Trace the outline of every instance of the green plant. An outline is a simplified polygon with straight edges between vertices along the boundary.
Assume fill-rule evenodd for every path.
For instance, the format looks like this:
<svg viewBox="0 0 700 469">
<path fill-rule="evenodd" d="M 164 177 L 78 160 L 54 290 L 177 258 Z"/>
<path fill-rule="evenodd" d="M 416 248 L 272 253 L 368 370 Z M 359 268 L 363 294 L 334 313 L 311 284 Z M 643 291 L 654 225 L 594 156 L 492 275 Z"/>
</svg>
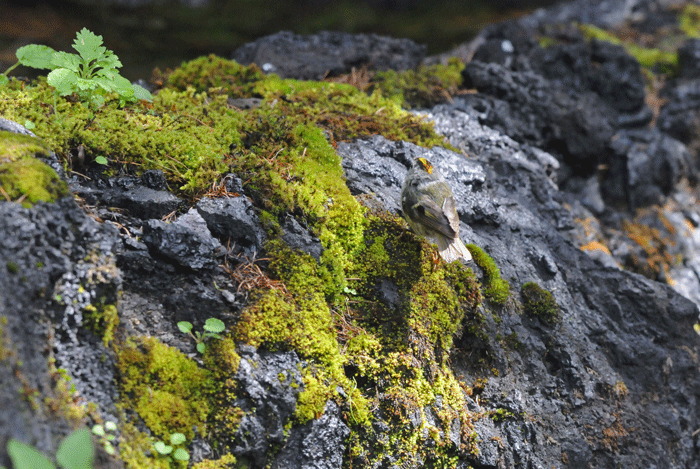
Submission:
<svg viewBox="0 0 700 469">
<path fill-rule="evenodd" d="M 114 422 L 108 421 L 103 425 L 97 424 L 92 427 L 92 433 L 99 437 L 102 445 L 105 450 L 108 454 L 113 455 L 116 453 L 115 449 L 112 443 L 116 437 L 112 432 L 116 431 L 117 426 Z"/>
<path fill-rule="evenodd" d="M 18 62 L 6 70 L 0 77 L 0 86 L 8 82 L 7 74 L 19 65 L 35 68 L 52 70 L 47 77 L 47 83 L 56 89 L 56 93 L 62 97 L 77 93 L 81 100 L 94 107 L 102 106 L 107 94 L 116 93 L 119 97 L 121 104 L 143 100 L 152 101 L 153 97 L 146 89 L 138 85 L 133 85 L 116 70 L 122 66 L 117 56 L 102 45 L 102 38 L 83 28 L 77 35 L 73 47 L 80 55 L 55 50 L 45 45 L 29 44 L 18 49 L 16 53 Z"/>
<path fill-rule="evenodd" d="M 61 467 L 65 469 L 93 469 L 94 449 L 92 442 L 90 432 L 84 428 L 74 432 L 63 439 L 58 449 L 56 456 L 56 460 Z M 55 469 L 56 466 L 44 455 L 35 448 L 27 444 L 14 439 L 10 439 L 7 445 L 7 451 L 10 457 L 14 469 Z"/>
<path fill-rule="evenodd" d="M 487 254 L 483 249 L 473 244 L 468 244 L 467 247 L 471 253 L 475 263 L 484 271 L 484 280 L 485 286 L 484 295 L 495 303 L 503 305 L 510 295 L 510 286 L 508 281 L 501 278 L 500 271 L 492 257 Z"/>
<path fill-rule="evenodd" d="M 222 339 L 219 333 L 225 331 L 225 325 L 221 320 L 214 318 L 210 318 L 206 320 L 203 328 L 205 332 L 192 332 L 193 327 L 192 323 L 185 321 L 181 321 L 177 323 L 179 330 L 193 338 L 197 343 L 196 348 L 199 353 L 203 354 L 206 349 L 205 340 L 212 338 Z"/>
<path fill-rule="evenodd" d="M 161 441 L 157 441 L 154 445 L 154 448 L 160 456 L 171 458 L 171 460 L 180 461 L 189 461 L 189 454 L 186 449 L 180 447 L 175 449 L 176 446 L 181 445 L 186 442 L 186 438 L 184 434 L 180 433 L 172 433 L 170 436 L 170 446 Z"/>
<path fill-rule="evenodd" d="M 526 314 L 539 317 L 543 321 L 548 324 L 552 325 L 559 321 L 559 307 L 552 293 L 544 289 L 534 282 L 528 282 L 523 284 L 521 292 L 523 299 L 523 306 Z"/>
</svg>

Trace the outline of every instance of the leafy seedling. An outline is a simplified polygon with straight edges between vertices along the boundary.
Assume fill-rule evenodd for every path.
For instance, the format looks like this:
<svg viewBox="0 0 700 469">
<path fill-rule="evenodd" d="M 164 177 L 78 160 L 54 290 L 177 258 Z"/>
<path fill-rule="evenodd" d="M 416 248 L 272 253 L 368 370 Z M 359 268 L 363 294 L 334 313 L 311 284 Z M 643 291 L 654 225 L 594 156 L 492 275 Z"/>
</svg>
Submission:
<svg viewBox="0 0 700 469">
<path fill-rule="evenodd" d="M 72 469 L 76 468 L 93 469 L 94 450 L 90 433 L 85 427 L 74 432 L 63 439 L 58 449 L 56 456 L 56 460 L 62 469 Z M 43 454 L 33 447 L 27 444 L 14 439 L 10 439 L 7 445 L 7 452 L 10 457 L 14 469 L 55 469 L 54 464 Z"/>
<path fill-rule="evenodd" d="M 112 443 L 116 437 L 113 433 L 116 431 L 117 427 L 115 423 L 110 421 L 106 421 L 104 425 L 97 424 L 92 427 L 92 433 L 99 437 L 102 445 L 106 452 L 111 455 L 115 455 L 116 451 Z"/>
<path fill-rule="evenodd" d="M 202 355 L 206 349 L 205 340 L 212 338 L 221 339 L 222 337 L 218 334 L 225 330 L 225 325 L 221 320 L 214 318 L 207 319 L 203 328 L 205 332 L 192 332 L 193 327 L 192 323 L 185 321 L 181 321 L 177 323 L 179 330 L 193 338 L 196 342 L 197 351 Z"/>
<path fill-rule="evenodd" d="M 98 107 L 104 104 L 105 98 L 109 93 L 115 93 L 119 96 L 120 104 L 142 100 L 153 101 L 153 95 L 140 85 L 133 85 L 125 78 L 120 75 L 118 71 L 122 64 L 114 53 L 103 46 L 102 36 L 95 35 L 84 27 L 77 35 L 72 47 L 80 54 L 73 54 L 61 51 L 56 51 L 49 46 L 32 44 L 19 48 L 16 54 L 18 62 L 6 70 L 0 77 L 0 86 L 8 82 L 7 74 L 19 65 L 35 68 L 52 70 L 47 77 L 47 83 L 55 88 L 58 95 L 66 96 L 76 93 L 82 101 L 93 107 Z"/>
<path fill-rule="evenodd" d="M 176 448 L 176 446 L 184 444 L 186 440 L 185 434 L 180 433 L 174 433 L 170 435 L 170 446 L 161 441 L 154 442 L 154 448 L 159 455 L 171 458 L 177 461 L 189 461 L 189 454 L 186 449 L 182 448 L 183 447 Z"/>
</svg>

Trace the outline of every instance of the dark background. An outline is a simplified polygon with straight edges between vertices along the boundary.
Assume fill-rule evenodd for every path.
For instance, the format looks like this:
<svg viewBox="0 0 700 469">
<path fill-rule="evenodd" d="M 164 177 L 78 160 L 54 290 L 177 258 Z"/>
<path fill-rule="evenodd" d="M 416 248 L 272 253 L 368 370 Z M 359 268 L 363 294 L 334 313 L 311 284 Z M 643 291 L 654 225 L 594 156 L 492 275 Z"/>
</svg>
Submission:
<svg viewBox="0 0 700 469">
<path fill-rule="evenodd" d="M 149 79 L 155 66 L 165 70 L 179 65 L 182 61 L 211 53 L 226 57 L 239 46 L 254 39 L 283 30 L 304 34 L 327 30 L 373 33 L 408 38 L 428 46 L 428 54 L 443 52 L 471 38 L 485 25 L 522 15 L 538 7 L 554 4 L 553 0 L 518 1 L 394 0 L 336 1 L 322 0 L 208 0 L 152 1 L 144 0 L 0 1 L 0 72 L 16 62 L 15 50 L 28 43 L 46 44 L 57 50 L 75 52 L 71 47 L 76 32 L 84 27 L 103 37 L 106 47 L 116 53 L 124 65 L 121 74 L 133 81 L 138 78 Z M 37 75 L 36 71 L 19 68 L 12 75 Z"/>
</svg>

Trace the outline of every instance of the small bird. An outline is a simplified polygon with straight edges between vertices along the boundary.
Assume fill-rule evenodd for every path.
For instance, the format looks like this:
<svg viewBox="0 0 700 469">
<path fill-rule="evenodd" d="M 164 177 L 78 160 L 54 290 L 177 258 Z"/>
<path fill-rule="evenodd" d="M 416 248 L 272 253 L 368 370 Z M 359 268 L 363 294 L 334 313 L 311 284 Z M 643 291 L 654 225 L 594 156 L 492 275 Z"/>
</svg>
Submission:
<svg viewBox="0 0 700 469">
<path fill-rule="evenodd" d="M 461 258 L 467 261 L 473 259 L 470 253 L 459 237 L 459 222 L 454 197 L 450 188 L 427 159 L 421 157 L 415 159 L 412 166 L 407 175 L 402 188 L 402 210 L 409 225 L 416 234 L 430 238 L 436 242 L 441 257 L 448 263 Z"/>
</svg>

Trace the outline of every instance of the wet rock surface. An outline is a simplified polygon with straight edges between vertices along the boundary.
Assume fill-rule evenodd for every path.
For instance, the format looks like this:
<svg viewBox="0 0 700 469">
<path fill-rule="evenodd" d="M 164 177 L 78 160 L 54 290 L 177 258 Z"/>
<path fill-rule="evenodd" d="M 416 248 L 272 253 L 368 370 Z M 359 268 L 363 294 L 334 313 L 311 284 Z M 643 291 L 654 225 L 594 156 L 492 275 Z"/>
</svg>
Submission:
<svg viewBox="0 0 700 469">
<path fill-rule="evenodd" d="M 700 211 L 697 204 L 699 94 L 693 72 L 697 67 L 697 43 L 689 41 L 682 49 L 683 73 L 663 90 L 667 99 L 656 122 L 651 120 L 638 63 L 620 47 L 571 35 L 571 42 L 544 50 L 532 37 L 538 27 L 574 20 L 610 26 L 653 12 L 654 2 L 637 2 L 634 18 L 626 2 L 574 2 L 537 12 L 516 22 L 489 28 L 462 76 L 476 92 L 455 97 L 450 102 L 414 112 L 431 120 L 458 152 L 439 147 L 429 149 L 377 135 L 337 145 L 348 187 L 367 206 L 400 215 L 400 190 L 410 159 L 427 157 L 453 188 L 463 240 L 487 251 L 511 285 L 512 298 L 503 306 L 486 303 L 482 337 L 463 330 L 450 355 L 451 369 L 470 390 L 467 400 L 477 438 L 478 454 L 458 453 L 457 467 L 499 468 L 506 467 L 659 467 L 700 468 L 700 340 L 694 330 L 700 302 Z M 97 404 L 103 417 L 116 416 L 113 357 L 84 322 L 84 307 L 96 300 L 117 304 L 125 334 L 152 336 L 195 357 L 194 344 L 174 326 L 185 319 L 199 328 L 211 316 L 234 324 L 249 298 L 228 273 L 264 253 L 265 238 L 254 207 L 236 176 L 225 179 L 227 197 L 203 198 L 191 208 L 169 191 L 162 174 L 156 171 L 139 177 L 90 178 L 70 177 L 71 189 L 85 201 L 82 209 L 71 199 L 27 208 L 0 201 L 0 315 L 8 320 L 0 329 L 0 382 L 12 382 L 17 373 L 25 377 L 25 388 L 0 387 L 0 449 L 10 437 L 31 442 L 42 451 L 55 454 L 59 434 L 68 434 L 71 423 L 32 411 L 31 398 L 17 403 L 16 396 L 33 389 L 52 389 L 55 372 L 47 366 L 49 356 L 72 377 L 79 394 Z M 243 410 L 239 431 L 223 444 L 255 466 L 342 468 L 348 429 L 342 410 L 329 400 L 322 415 L 304 424 L 287 427 L 303 387 L 303 362 L 295 353 L 242 347 L 238 351 L 242 359 L 234 377 L 239 393 L 234 405 Z M 411 68 L 423 57 L 421 48 L 403 41 L 328 33 L 304 38 L 281 32 L 237 51 L 242 62 L 272 63 L 283 76 L 318 79 L 376 59 L 377 68 Z M 324 250 L 319 238 L 291 213 L 280 226 L 284 242 L 319 259 Z M 523 309 L 521 290 L 530 281 L 553 293 L 559 320 L 550 322 Z M 424 432 L 442 408 L 438 401 L 411 415 L 411 431 Z M 391 418 L 377 412 L 371 428 L 378 441 L 391 439 Z M 396 304 L 396 286 L 387 281 L 378 285 L 382 302 Z M 213 449 L 198 439 L 195 459 L 211 456 Z M 461 421 L 455 419 L 448 438 L 458 448 Z M 380 467 L 394 467 L 397 460 L 389 453 Z M 0 451 L 0 465 L 11 466 L 5 451 Z M 379 43 L 377 58 L 369 50 Z M 415 468 L 428 463 L 414 459 Z"/>
<path fill-rule="evenodd" d="M 247 44 L 236 50 L 231 58 L 244 65 L 255 63 L 266 73 L 274 73 L 284 78 L 293 78 L 305 80 L 320 80 L 328 76 L 335 76 L 349 72 L 354 68 L 368 67 L 375 70 L 406 70 L 417 66 L 425 56 L 426 47 L 407 39 L 399 39 L 372 34 L 360 35 L 330 31 L 324 31 L 311 35 L 298 35 L 286 30 Z"/>
</svg>

